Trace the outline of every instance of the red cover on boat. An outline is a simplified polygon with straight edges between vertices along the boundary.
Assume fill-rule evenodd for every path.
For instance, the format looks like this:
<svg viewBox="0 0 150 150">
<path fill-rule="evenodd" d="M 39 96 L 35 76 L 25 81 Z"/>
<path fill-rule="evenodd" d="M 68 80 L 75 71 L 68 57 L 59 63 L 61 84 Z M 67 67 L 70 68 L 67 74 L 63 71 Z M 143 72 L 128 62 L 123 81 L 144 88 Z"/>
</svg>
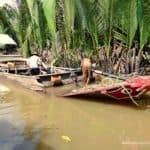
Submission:
<svg viewBox="0 0 150 150">
<path fill-rule="evenodd" d="M 83 88 L 76 90 L 73 91 L 69 93 L 61 95 L 62 96 L 68 97 L 69 96 L 73 96 L 90 95 L 105 95 L 111 97 L 115 99 L 121 100 L 122 99 L 130 99 L 132 97 L 136 98 L 138 97 L 147 91 L 149 91 L 150 89 L 150 77 L 140 77 L 136 78 L 133 78 L 121 83 L 122 84 L 116 84 L 112 86 L 104 87 L 99 86 L 95 88 Z"/>
</svg>

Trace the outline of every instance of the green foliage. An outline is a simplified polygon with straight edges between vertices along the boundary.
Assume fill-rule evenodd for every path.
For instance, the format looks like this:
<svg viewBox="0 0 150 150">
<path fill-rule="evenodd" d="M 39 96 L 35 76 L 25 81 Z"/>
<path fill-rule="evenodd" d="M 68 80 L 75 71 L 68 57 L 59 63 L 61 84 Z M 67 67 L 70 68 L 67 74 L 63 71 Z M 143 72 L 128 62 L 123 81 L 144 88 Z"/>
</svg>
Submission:
<svg viewBox="0 0 150 150">
<path fill-rule="evenodd" d="M 116 10 L 116 16 L 118 17 L 115 17 L 115 28 L 113 29 L 114 35 L 114 39 L 120 42 L 129 49 L 131 48 L 135 35 L 135 34 L 137 30 L 137 5 L 136 0 L 125 0 L 127 1 L 122 0 L 118 0 L 117 3 L 115 10 Z M 122 5 L 123 4 L 125 5 Z"/>
<path fill-rule="evenodd" d="M 27 55 L 36 49 L 35 48 L 39 47 L 43 50 L 47 45 L 47 40 L 50 40 L 53 46 L 53 50 L 59 55 L 59 53 L 54 50 L 61 48 L 68 54 L 73 52 L 80 47 L 81 47 L 90 53 L 96 52 L 96 47 L 100 45 L 104 45 L 106 52 L 108 61 L 111 53 L 111 48 L 114 43 L 121 43 L 125 47 L 129 49 L 131 48 L 135 39 L 140 41 L 140 51 L 149 40 L 150 30 L 150 0 L 43 0 L 23 0 L 20 5 L 18 10 L 17 10 L 2 8 L 0 10 L 0 29 L 2 32 L 10 34 L 16 39 L 21 47 L 22 54 Z M 141 36 L 139 37 L 134 37 L 136 35 Z"/>
<path fill-rule="evenodd" d="M 69 49 L 71 44 L 71 37 L 73 36 L 74 28 L 75 12 L 75 7 L 74 0 L 63 0 L 64 6 L 64 14 L 65 30 L 66 46 L 67 49 Z"/>
<path fill-rule="evenodd" d="M 64 9 L 64 4 L 62 0 L 57 0 L 56 3 L 56 29 L 58 34 L 57 35 L 57 48 L 62 47 L 64 47 L 66 41 L 65 32 L 65 24 Z"/>
<path fill-rule="evenodd" d="M 105 42 L 106 52 L 107 58 L 109 58 L 110 52 L 110 46 L 112 38 L 112 37 L 113 21 L 115 13 L 114 9 L 115 1 L 116 0 L 104 0 L 103 5 L 102 3 L 103 12 L 104 16 L 103 14 L 104 19 L 103 17 L 104 23 L 104 27 L 105 35 L 104 33 L 105 37 Z"/>
<path fill-rule="evenodd" d="M 42 5 L 42 3 L 38 0 L 37 3 L 37 8 L 38 12 L 37 10 L 38 15 L 37 16 L 38 20 L 39 32 L 40 44 L 40 46 L 43 50 L 47 45 L 47 40 L 50 40 L 51 39 L 50 32 L 48 26 L 48 25 L 44 12 Z"/>
<path fill-rule="evenodd" d="M 44 0 L 43 3 L 43 9 L 48 25 L 48 27 L 50 31 L 51 35 L 51 39 L 54 45 L 52 46 L 56 47 L 57 36 L 56 29 L 56 13 L 55 9 L 56 5 L 56 1 L 54 0 Z"/>
<path fill-rule="evenodd" d="M 142 2 L 139 0 L 139 6 L 140 4 L 139 8 L 141 8 L 141 14 L 138 14 L 142 17 L 139 19 L 140 35 L 140 48 L 142 51 L 142 49 L 149 39 L 150 35 L 150 14 L 149 16 L 150 12 L 150 0 L 143 0 Z"/>
<path fill-rule="evenodd" d="M 11 14 L 13 18 L 13 14 L 14 10 L 11 11 L 11 7 L 2 7 L 4 8 L 0 8 L 0 20 L 1 32 L 4 33 L 11 35 L 17 42 L 16 34 L 15 29 L 15 28 L 11 22 L 11 18 L 10 20 Z"/>
</svg>

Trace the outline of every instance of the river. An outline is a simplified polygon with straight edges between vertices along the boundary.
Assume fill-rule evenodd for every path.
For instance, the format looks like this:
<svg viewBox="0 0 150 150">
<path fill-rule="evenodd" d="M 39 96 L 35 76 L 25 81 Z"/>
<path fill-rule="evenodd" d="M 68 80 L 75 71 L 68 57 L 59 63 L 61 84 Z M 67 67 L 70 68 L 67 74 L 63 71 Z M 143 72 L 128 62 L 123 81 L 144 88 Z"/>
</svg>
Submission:
<svg viewBox="0 0 150 150">
<path fill-rule="evenodd" d="M 0 79 L 0 83 L 6 86 L 10 89 L 10 92 L 4 93 L 0 95 L 0 150 L 150 150 L 150 136 L 149 132 L 150 122 L 150 109 L 139 109 L 130 102 L 120 103 L 114 100 L 104 99 L 99 100 L 97 99 L 87 99 L 64 98 L 55 96 L 64 91 L 67 90 L 67 86 L 48 88 L 48 94 L 40 93 L 28 90 L 14 82 L 8 80 Z"/>
</svg>

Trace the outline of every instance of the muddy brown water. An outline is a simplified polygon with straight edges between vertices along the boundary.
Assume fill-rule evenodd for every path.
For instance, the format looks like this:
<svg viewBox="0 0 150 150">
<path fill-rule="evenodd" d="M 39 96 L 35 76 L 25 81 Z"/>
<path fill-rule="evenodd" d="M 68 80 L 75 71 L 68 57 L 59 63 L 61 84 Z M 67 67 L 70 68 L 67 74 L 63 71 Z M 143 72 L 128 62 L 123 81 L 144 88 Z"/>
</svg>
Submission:
<svg viewBox="0 0 150 150">
<path fill-rule="evenodd" d="M 11 91 L 4 94 L 0 94 L 0 150 L 149 150 L 150 148 L 150 108 L 146 109 L 138 109 L 130 102 L 119 102 L 114 100 L 106 99 L 70 98 L 64 98 L 56 96 L 61 93 L 68 90 L 70 86 L 55 87 L 48 89 L 48 94 L 38 93 L 27 89 L 14 82 L 1 78 L 0 83 L 8 87 Z"/>
</svg>

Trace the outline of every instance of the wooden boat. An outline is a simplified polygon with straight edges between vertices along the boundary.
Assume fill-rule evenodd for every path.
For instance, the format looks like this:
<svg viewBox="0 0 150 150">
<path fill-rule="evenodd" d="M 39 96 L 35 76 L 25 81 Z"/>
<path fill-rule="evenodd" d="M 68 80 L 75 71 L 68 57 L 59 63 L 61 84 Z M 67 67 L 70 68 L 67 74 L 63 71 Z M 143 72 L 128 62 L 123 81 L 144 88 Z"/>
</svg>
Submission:
<svg viewBox="0 0 150 150">
<path fill-rule="evenodd" d="M 100 83 L 98 84 L 90 85 L 86 86 L 88 87 L 75 89 L 68 93 L 67 93 L 60 95 L 64 97 L 81 96 L 79 97 L 86 96 L 91 97 L 91 96 L 101 97 L 105 96 L 106 97 L 110 97 L 117 100 L 125 100 L 130 99 L 137 105 L 138 105 L 135 100 L 140 97 L 147 92 L 150 91 L 150 76 L 142 77 L 141 76 L 139 77 L 128 79 L 125 81 L 119 83 L 115 83 L 111 82 L 111 84 L 106 84 L 105 86 Z"/>
<path fill-rule="evenodd" d="M 28 75 L 14 74 L 12 73 L 2 72 L 1 71 L 0 76 L 8 77 L 6 78 L 11 79 L 18 82 L 22 85 L 32 90 L 39 91 L 43 91 L 48 87 L 62 85 L 69 84 L 74 82 L 71 78 L 71 76 L 70 78 L 71 72 L 69 71 L 65 71 L 67 72 L 59 73 L 46 74 L 40 75 L 33 75 L 35 76 Z M 80 72 L 76 71 L 74 71 L 78 74 Z"/>
<path fill-rule="evenodd" d="M 0 75 L 16 81 L 28 88 L 37 91 L 41 91 L 45 90 L 45 88 L 52 86 L 67 84 L 74 82 L 74 76 L 72 79 L 72 73 L 76 75 L 76 76 L 80 76 L 81 74 L 81 69 L 75 68 L 68 68 L 58 67 L 52 66 L 54 67 L 50 68 L 51 72 L 49 73 L 43 72 L 42 71 L 40 75 L 30 75 L 29 71 L 29 67 L 26 64 L 26 59 L 22 58 L 15 59 L 9 58 L 9 59 L 1 61 L 0 62 Z"/>
</svg>

